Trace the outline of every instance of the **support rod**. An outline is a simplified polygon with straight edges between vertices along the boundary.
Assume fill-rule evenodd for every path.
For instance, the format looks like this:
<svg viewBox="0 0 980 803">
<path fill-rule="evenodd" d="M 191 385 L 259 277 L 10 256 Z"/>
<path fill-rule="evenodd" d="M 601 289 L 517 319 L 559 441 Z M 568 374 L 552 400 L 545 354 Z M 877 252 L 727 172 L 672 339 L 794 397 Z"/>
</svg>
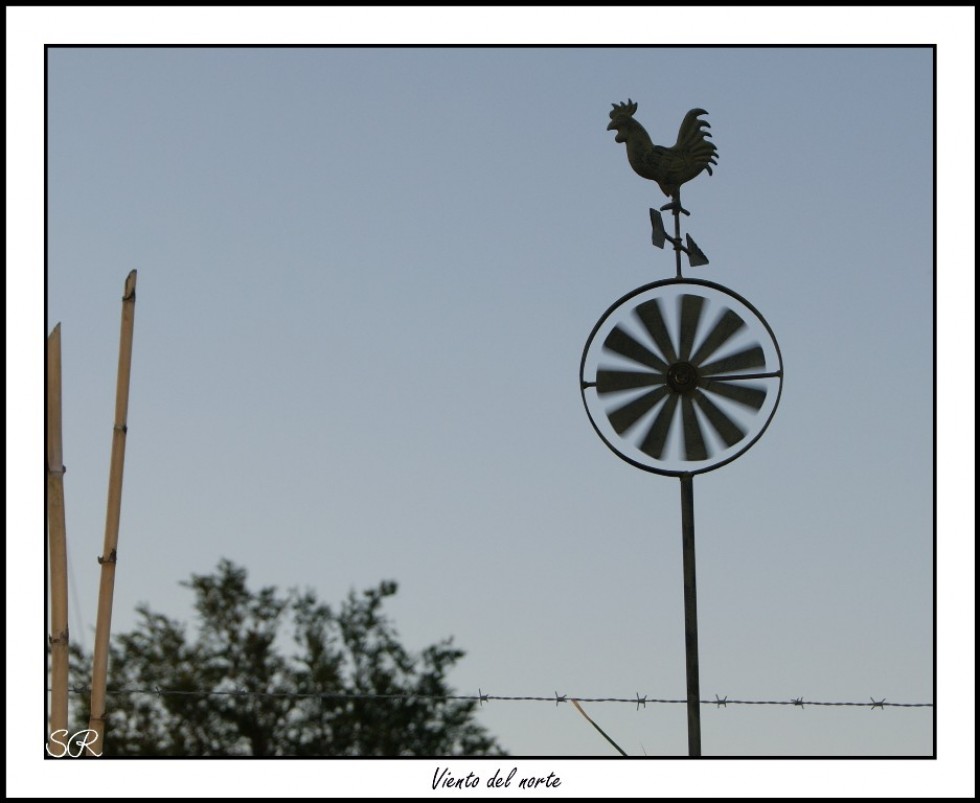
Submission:
<svg viewBox="0 0 980 803">
<path fill-rule="evenodd" d="M 683 567 L 684 585 L 686 668 L 687 692 L 688 736 L 689 757 L 701 757 L 700 702 L 698 650 L 696 576 L 695 561 L 693 475 L 684 473 L 680 476 L 681 490 Z"/>
<path fill-rule="evenodd" d="M 676 195 L 672 197 L 672 210 L 674 217 L 674 235 L 673 242 L 675 251 L 676 267 L 676 276 L 678 279 L 682 278 L 681 259 L 681 253 L 683 249 L 681 245 L 681 238 L 680 215 L 683 210 L 681 205 L 680 188 L 678 187 Z"/>
</svg>

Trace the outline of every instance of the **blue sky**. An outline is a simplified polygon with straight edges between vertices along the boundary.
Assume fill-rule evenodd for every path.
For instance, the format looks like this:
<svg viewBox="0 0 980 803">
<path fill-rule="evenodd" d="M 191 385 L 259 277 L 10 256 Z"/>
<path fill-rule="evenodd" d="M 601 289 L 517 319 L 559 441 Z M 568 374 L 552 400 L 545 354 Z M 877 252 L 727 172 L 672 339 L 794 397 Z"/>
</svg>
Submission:
<svg viewBox="0 0 980 803">
<path fill-rule="evenodd" d="M 609 453 L 590 427 L 578 391 L 578 365 L 588 333 L 607 306 L 637 286 L 674 275 L 672 255 L 650 247 L 647 209 L 665 201 L 656 186 L 633 174 L 607 126 L 610 104 L 632 98 L 655 141 L 671 145 L 686 110 L 703 107 L 719 150 L 718 168 L 685 186 L 686 226 L 712 261 L 686 274 L 726 285 L 760 309 L 780 342 L 786 373 L 780 407 L 763 438 L 736 462 L 695 479 L 702 698 L 933 702 L 933 51 L 922 48 L 57 49 L 48 52 L 47 328 L 62 322 L 67 515 L 73 580 L 72 635 L 91 649 L 103 528 L 122 283 L 130 268 L 140 271 L 114 632 L 132 627 L 136 603 L 188 620 L 191 599 L 177 583 L 227 557 L 249 568 L 252 584 L 311 587 L 327 602 L 390 577 L 401 585 L 389 611 L 406 645 L 418 649 L 451 634 L 467 654 L 450 679 L 460 694 L 684 697 L 683 610 L 678 482 L 636 470 Z M 932 709 L 704 707 L 703 753 L 732 756 L 923 756 L 933 752 Z M 608 747 L 569 706 L 494 702 L 479 717 L 513 755 L 608 756 Z M 681 756 L 687 752 L 684 706 L 591 705 L 585 709 L 630 755 Z M 973 261 L 940 252 L 939 275 L 971 289 L 962 328 L 972 323 Z M 943 534 L 972 541 L 972 508 Z M 972 427 L 972 401 L 956 419 Z M 118 41 L 148 41 L 133 29 Z"/>
</svg>

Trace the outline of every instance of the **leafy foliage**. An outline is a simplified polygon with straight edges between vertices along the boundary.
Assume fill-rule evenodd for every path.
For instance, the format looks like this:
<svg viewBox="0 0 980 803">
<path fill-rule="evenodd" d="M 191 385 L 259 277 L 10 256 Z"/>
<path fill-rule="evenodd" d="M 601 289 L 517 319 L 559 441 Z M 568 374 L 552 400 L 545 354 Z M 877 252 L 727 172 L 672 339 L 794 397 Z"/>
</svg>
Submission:
<svg viewBox="0 0 980 803">
<path fill-rule="evenodd" d="M 140 605 L 136 630 L 116 636 L 110 650 L 105 755 L 110 756 L 432 756 L 502 754 L 502 749 L 474 719 L 474 701 L 443 699 L 451 693 L 444 675 L 464 654 L 449 638 L 414 655 L 405 650 L 381 609 L 384 599 L 395 594 L 398 586 L 390 580 L 357 595 L 352 591 L 337 612 L 319 602 L 312 592 L 279 594 L 273 586 L 252 593 L 246 586 L 247 571 L 223 559 L 213 575 L 195 576 L 183 585 L 194 591 L 200 630 L 193 641 L 182 624 Z M 71 685 L 75 688 L 91 689 L 91 660 L 72 645 Z M 418 695 L 407 698 L 361 699 L 320 696 L 329 694 Z M 76 706 L 76 729 L 87 727 L 88 697 Z M 278 643 L 286 641 L 289 619 L 295 648 L 283 651 Z M 126 689 L 156 689 L 183 694 L 126 693 Z"/>
</svg>

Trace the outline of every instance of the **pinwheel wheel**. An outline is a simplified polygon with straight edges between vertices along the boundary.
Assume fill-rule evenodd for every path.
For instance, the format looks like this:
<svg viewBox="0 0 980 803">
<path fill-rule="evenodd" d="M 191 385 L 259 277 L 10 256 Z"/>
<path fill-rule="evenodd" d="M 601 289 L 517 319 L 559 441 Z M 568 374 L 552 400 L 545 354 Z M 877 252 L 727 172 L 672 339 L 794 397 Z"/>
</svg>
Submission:
<svg viewBox="0 0 980 803">
<path fill-rule="evenodd" d="M 691 279 L 672 279 L 651 284 L 630 293 L 607 310 L 591 333 L 582 356 L 580 379 L 585 408 L 598 434 L 615 453 L 634 465 L 656 473 L 679 476 L 710 471 L 738 457 L 759 439 L 773 416 L 781 393 L 783 373 L 780 351 L 769 325 L 747 301 L 719 284 Z"/>
</svg>

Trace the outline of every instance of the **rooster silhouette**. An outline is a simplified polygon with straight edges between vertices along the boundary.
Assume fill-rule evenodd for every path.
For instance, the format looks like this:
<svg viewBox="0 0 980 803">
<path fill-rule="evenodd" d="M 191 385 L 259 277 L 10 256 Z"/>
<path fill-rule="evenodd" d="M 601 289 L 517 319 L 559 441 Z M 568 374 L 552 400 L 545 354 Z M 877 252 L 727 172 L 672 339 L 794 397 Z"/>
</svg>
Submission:
<svg viewBox="0 0 980 803">
<path fill-rule="evenodd" d="M 629 99 L 627 103 L 613 104 L 613 108 L 609 115 L 611 120 L 606 130 L 617 130 L 615 141 L 626 143 L 628 161 L 635 172 L 642 177 L 657 182 L 664 194 L 672 198 L 673 204 L 680 208 L 680 186 L 694 178 L 704 170 L 712 174 L 711 164 L 717 164 L 717 147 L 706 138 L 711 136 L 705 129 L 711 126 L 698 116 L 708 113 L 700 108 L 691 109 L 685 116 L 681 124 L 676 144 L 672 148 L 654 144 L 646 130 L 633 116 L 638 104 Z"/>
</svg>

